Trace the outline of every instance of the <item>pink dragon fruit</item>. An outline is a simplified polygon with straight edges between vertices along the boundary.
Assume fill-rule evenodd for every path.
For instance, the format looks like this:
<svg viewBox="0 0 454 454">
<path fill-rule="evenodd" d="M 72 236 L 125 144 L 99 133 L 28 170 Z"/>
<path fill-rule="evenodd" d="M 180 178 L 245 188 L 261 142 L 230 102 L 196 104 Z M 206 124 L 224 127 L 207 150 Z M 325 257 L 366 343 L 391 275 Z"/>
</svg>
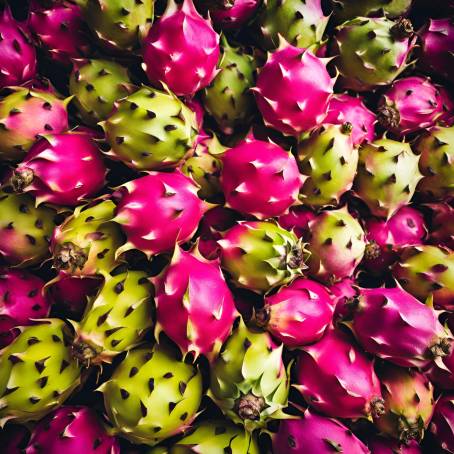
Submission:
<svg viewBox="0 0 454 454">
<path fill-rule="evenodd" d="M 177 95 L 182 96 L 192 95 L 197 91 L 209 85 L 217 73 L 216 67 L 220 54 L 219 37 L 213 29 L 209 20 L 205 20 L 196 10 L 191 0 L 184 0 L 181 5 L 177 5 L 174 0 L 170 0 L 165 12 L 157 22 L 153 25 L 143 43 L 143 50 L 144 68 L 150 81 L 159 86 L 162 82 L 173 92 Z"/>
<path fill-rule="evenodd" d="M 351 318 L 352 312 L 354 310 L 355 300 L 358 292 L 358 288 L 355 282 L 352 278 L 347 277 L 329 287 L 329 291 L 331 292 L 335 309 L 333 318 L 335 322 Z"/>
<path fill-rule="evenodd" d="M 429 242 L 432 244 L 445 246 L 453 250 L 454 250 L 454 207 L 446 203 L 427 204 L 432 213 L 430 225 Z"/>
<path fill-rule="evenodd" d="M 376 118 L 375 114 L 368 109 L 364 104 L 363 98 L 356 96 L 351 96 L 347 94 L 337 94 L 332 97 L 329 103 L 328 112 L 326 117 L 323 123 L 341 125 L 347 122 L 353 125 L 351 136 L 354 145 L 357 146 L 365 141 L 370 142 L 374 140 L 375 136 L 374 127 L 375 129 Z"/>
<path fill-rule="evenodd" d="M 422 53 L 418 62 L 426 70 L 438 76 L 442 76 L 449 80 L 454 79 L 454 25 L 452 17 L 442 19 L 430 19 L 427 25 L 419 32 L 421 43 Z"/>
<path fill-rule="evenodd" d="M 322 122 L 326 115 L 335 80 L 331 78 L 326 68 L 326 61 L 315 56 L 311 51 L 299 48 L 286 44 L 270 55 L 269 59 L 261 71 L 257 79 L 257 86 L 253 88 L 258 106 L 266 125 L 276 129 L 287 135 L 298 135 L 314 128 Z"/>
<path fill-rule="evenodd" d="M 88 36 L 79 6 L 68 1 L 54 2 L 48 2 L 41 0 L 33 0 L 30 5 L 30 12 L 28 25 L 37 42 L 45 48 L 49 53 L 52 59 L 65 65 L 71 65 L 71 59 L 86 56 L 90 48 Z"/>
<path fill-rule="evenodd" d="M 301 419 L 285 420 L 280 423 L 279 430 L 273 437 L 273 452 L 281 454 L 332 454 L 336 452 L 348 454 L 370 454 L 370 452 L 364 444 L 345 426 L 335 419 L 328 418 L 306 410 Z"/>
<path fill-rule="evenodd" d="M 333 306 L 330 294 L 324 286 L 312 280 L 298 278 L 272 295 L 265 297 L 264 306 L 255 312 L 255 323 L 260 327 L 264 328 L 287 347 L 294 348 L 313 343 L 320 340 L 333 318 Z"/>
<path fill-rule="evenodd" d="M 37 63 L 35 50 L 29 39 L 23 26 L 16 22 L 11 13 L 8 7 L 5 7 L 0 18 L 0 34 L 1 38 L 0 43 L 0 88 L 10 86 L 19 85 L 35 77 Z"/>
<path fill-rule="evenodd" d="M 117 209 L 115 221 L 121 224 L 128 239 L 127 243 L 118 249 L 117 254 L 133 249 L 139 249 L 149 256 L 173 250 L 176 244 L 181 244 L 190 239 L 195 232 L 202 217 L 208 206 L 197 197 L 197 186 L 179 171 L 169 173 L 151 172 L 147 175 L 127 183 L 119 189 L 120 200 Z M 143 216 L 146 212 L 149 216 Z"/>
<path fill-rule="evenodd" d="M 422 367 L 427 365 L 435 358 L 445 356 L 449 351 L 451 342 L 444 328 L 439 322 L 437 313 L 430 307 L 423 304 L 401 288 L 386 288 L 360 289 L 359 303 L 352 322 L 352 328 L 359 342 L 366 351 L 403 367 Z"/>
<path fill-rule="evenodd" d="M 260 219 L 265 219 L 281 215 L 297 200 L 299 191 L 302 181 L 295 158 L 291 154 L 275 144 L 257 140 L 248 140 L 236 147 L 228 150 L 222 158 L 223 166 L 221 177 L 221 183 L 227 205 L 236 210 L 243 213 L 253 215 Z"/>
<path fill-rule="evenodd" d="M 209 8 L 210 14 L 215 24 L 224 30 L 231 30 L 239 28 L 245 24 L 252 18 L 260 3 L 258 0 L 222 0 L 220 1 L 214 1 L 215 5 Z"/>
<path fill-rule="evenodd" d="M 65 133 L 45 136 L 33 145 L 24 159 L 13 172 L 9 182 L 16 192 L 27 192 L 35 196 L 38 204 L 44 202 L 60 205 L 75 206 L 84 200 L 97 194 L 103 187 L 105 180 L 106 168 L 100 151 L 93 140 L 88 135 L 81 133 Z"/>
<path fill-rule="evenodd" d="M 184 355 L 192 351 L 196 356 L 202 354 L 213 360 L 218 353 L 223 343 L 230 334 L 234 320 L 238 314 L 235 308 L 233 297 L 222 274 L 218 261 L 208 261 L 196 253 L 185 252 L 177 247 L 169 265 L 158 277 L 154 278 L 157 327 L 158 331 L 163 330 L 180 348 Z"/>
<path fill-rule="evenodd" d="M 39 422 L 34 429 L 28 445 L 25 450 L 25 454 L 40 454 L 44 452 L 47 454 L 59 454 L 63 453 L 68 454 L 120 454 L 120 447 L 118 442 L 115 437 L 109 435 L 95 411 L 88 407 L 70 406 L 63 406 L 55 411 Z"/>
<path fill-rule="evenodd" d="M 443 106 L 443 100 L 437 87 L 433 85 L 429 79 L 421 77 L 414 76 L 397 80 L 385 91 L 380 100 L 378 110 L 378 121 L 383 128 L 400 136 L 415 132 L 419 130 L 433 126 L 438 118 L 444 113 Z"/>
<path fill-rule="evenodd" d="M 379 382 L 374 370 L 374 364 L 355 343 L 349 335 L 340 330 L 330 329 L 319 342 L 301 349 L 298 362 L 296 387 L 302 394 L 305 399 L 314 409 L 332 417 L 347 418 L 358 418 L 372 415 L 378 417 L 383 413 L 384 409 Z"/>
<path fill-rule="evenodd" d="M 307 234 L 309 227 L 309 222 L 315 219 L 316 215 L 313 211 L 306 207 L 301 205 L 299 205 L 290 207 L 289 212 L 278 217 L 278 224 L 285 229 L 294 233 L 295 233 L 298 238 L 300 238 Z"/>
<path fill-rule="evenodd" d="M 370 450 L 371 454 L 422 454 L 422 450 L 416 441 L 412 440 L 407 444 L 402 444 L 395 440 L 378 436 L 369 441 L 367 445 Z"/>
<path fill-rule="evenodd" d="M 49 315 L 50 308 L 50 304 L 49 300 L 43 296 L 43 290 L 44 282 L 38 277 L 25 270 L 5 269 L 0 269 L 0 348 L 10 344 L 15 337 L 17 333 L 13 332 L 15 327 L 27 325 L 31 324 L 33 319 L 44 318 Z"/>
<path fill-rule="evenodd" d="M 454 453 L 454 394 L 448 394 L 441 397 L 437 402 L 430 426 L 430 430 L 437 442 L 446 453 Z"/>
</svg>

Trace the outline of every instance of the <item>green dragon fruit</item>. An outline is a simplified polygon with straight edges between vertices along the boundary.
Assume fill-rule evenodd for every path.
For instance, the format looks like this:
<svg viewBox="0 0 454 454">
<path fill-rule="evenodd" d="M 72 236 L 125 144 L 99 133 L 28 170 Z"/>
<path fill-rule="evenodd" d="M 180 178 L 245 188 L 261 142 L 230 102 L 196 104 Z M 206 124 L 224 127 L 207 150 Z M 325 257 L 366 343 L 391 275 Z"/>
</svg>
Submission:
<svg viewBox="0 0 454 454">
<path fill-rule="evenodd" d="M 94 300 L 87 305 L 84 316 L 80 323 L 72 322 L 76 332 L 76 336 L 72 348 L 74 356 L 81 362 L 88 366 L 92 364 L 99 364 L 103 362 L 111 362 L 113 357 L 122 352 L 131 349 L 140 342 L 147 330 L 151 329 L 153 325 L 152 314 L 152 286 L 144 272 L 140 271 L 132 271 L 119 269 L 106 276 L 104 285 Z"/>
<path fill-rule="evenodd" d="M 67 325 L 61 320 L 57 319 L 46 319 L 40 324 L 23 328 L 21 334 L 7 347 L 0 352 L 0 427 L 8 421 L 22 422 L 39 420 L 54 409 L 63 403 L 80 383 L 80 370 L 76 362 L 72 358 L 67 338 L 69 334 Z"/>
<path fill-rule="evenodd" d="M 115 205 L 110 199 L 96 202 L 75 209 L 73 214 L 54 230 L 51 242 L 51 250 L 54 261 L 54 266 L 57 270 L 64 271 L 68 274 L 83 276 L 92 276 L 98 274 L 105 274 L 114 268 L 117 263 L 116 254 L 117 250 L 124 242 L 124 237 L 119 226 L 113 221 Z"/>
<path fill-rule="evenodd" d="M 49 245 L 51 236 L 55 226 L 56 212 L 52 209 L 43 205 L 36 207 L 35 200 L 33 197 L 27 194 L 20 194 L 0 192 L 0 256 L 4 261 L 13 266 L 24 267 L 32 266 L 42 263 L 49 255 Z"/>
<path fill-rule="evenodd" d="M 105 132 L 107 141 L 111 147 L 110 156 L 125 162 L 128 166 L 140 170 L 158 170 L 175 167 L 184 159 L 188 152 L 194 147 L 197 130 L 196 114 L 191 110 L 170 91 L 162 91 L 149 87 L 144 86 L 138 91 L 119 101 L 116 111 L 104 122 L 100 123 Z"/>
<path fill-rule="evenodd" d="M 254 98 L 249 89 L 254 86 L 254 73 L 256 65 L 252 56 L 247 54 L 243 49 L 231 47 L 224 35 L 221 42 L 221 46 L 222 54 L 219 65 L 220 71 L 210 85 L 204 91 L 204 104 L 206 109 L 213 117 L 223 131 L 227 133 L 232 134 L 236 126 L 242 126 L 249 121 L 253 114 L 255 105 Z"/>
<path fill-rule="evenodd" d="M 218 358 L 214 363 L 211 372 L 210 396 L 221 409 L 227 417 L 237 424 L 244 424 L 247 431 L 251 432 L 257 428 L 264 428 L 271 419 L 281 419 L 287 417 L 283 411 L 287 404 L 289 388 L 289 379 L 282 358 L 283 345 L 277 346 L 267 332 L 257 333 L 248 329 L 241 320 L 238 326 L 224 346 Z"/>
<path fill-rule="evenodd" d="M 81 118 L 88 125 L 94 126 L 99 122 L 107 119 L 114 107 L 114 103 L 120 99 L 125 97 L 135 89 L 130 80 L 127 69 L 114 61 L 91 59 L 93 60 L 79 60 L 73 65 L 75 66 L 70 76 L 69 87 L 70 92 L 74 97 L 74 102 Z"/>
<path fill-rule="evenodd" d="M 305 267 L 304 263 L 308 254 L 302 243 L 293 232 L 288 232 L 272 222 L 264 222 L 255 221 L 240 223 L 228 230 L 222 239 L 217 242 L 221 248 L 221 262 L 224 269 L 239 286 L 245 287 L 257 292 L 266 292 L 276 286 L 287 283 L 300 274 Z"/>
<path fill-rule="evenodd" d="M 195 366 L 182 362 L 173 352 L 163 345 L 157 345 L 153 347 L 144 347 L 130 351 L 125 358 L 116 368 L 111 379 L 103 384 L 98 390 L 103 392 L 106 411 L 111 421 L 120 435 L 135 443 L 141 443 L 153 446 L 163 439 L 176 434 L 188 428 L 195 417 L 201 402 L 203 392 L 202 385 L 202 376 Z"/>
<path fill-rule="evenodd" d="M 308 138 L 300 143 L 298 149 L 298 160 L 301 174 L 308 176 L 303 185 L 300 192 L 300 197 L 304 204 L 315 206 L 332 205 L 337 205 L 340 196 L 351 188 L 356 172 L 358 161 L 358 150 L 353 145 L 351 136 L 352 124 L 347 122 L 342 125 L 331 125 L 323 126 Z"/>
<path fill-rule="evenodd" d="M 432 199 L 444 199 L 454 196 L 454 126 L 449 127 L 435 127 L 428 131 L 417 143 L 415 149 L 420 155 L 419 168 L 424 177 L 420 182 L 418 186 L 418 191 L 420 191 Z"/>
<path fill-rule="evenodd" d="M 414 154 L 409 144 L 388 139 L 380 139 L 374 142 L 365 145 L 360 149 L 358 170 L 354 185 L 355 191 L 368 206 L 375 216 L 389 218 L 401 207 L 408 204 L 413 196 L 417 185 L 422 176 L 418 169 L 419 156 Z"/>
</svg>

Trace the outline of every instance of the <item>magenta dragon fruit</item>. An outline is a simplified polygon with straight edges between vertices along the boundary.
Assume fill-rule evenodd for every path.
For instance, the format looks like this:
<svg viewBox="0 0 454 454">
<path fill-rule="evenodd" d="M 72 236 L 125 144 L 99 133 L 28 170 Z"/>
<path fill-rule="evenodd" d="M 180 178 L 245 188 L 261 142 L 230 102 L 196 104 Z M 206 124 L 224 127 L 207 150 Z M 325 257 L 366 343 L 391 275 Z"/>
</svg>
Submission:
<svg viewBox="0 0 454 454">
<path fill-rule="evenodd" d="M 151 172 L 147 175 L 127 183 L 120 188 L 119 193 L 121 198 L 117 207 L 115 221 L 121 224 L 128 239 L 127 243 L 118 249 L 117 254 L 133 249 L 139 249 L 149 256 L 173 250 L 176 244 L 181 244 L 190 239 L 195 232 L 202 217 L 208 206 L 197 197 L 197 186 L 179 171 L 169 173 Z M 150 214 L 143 217 L 143 213 Z"/>
<path fill-rule="evenodd" d="M 210 6 L 209 11 L 214 23 L 222 29 L 225 30 L 231 30 L 238 29 L 249 21 L 256 11 L 260 3 L 258 0 L 224 0 L 218 1 L 214 1 L 215 6 Z"/>
<path fill-rule="evenodd" d="M 302 181 L 295 158 L 276 144 L 257 140 L 248 140 L 236 147 L 228 150 L 222 158 L 223 166 L 221 177 L 221 183 L 225 198 L 228 206 L 242 213 L 253 215 L 260 219 L 265 219 L 281 215 L 287 211 L 289 207 L 296 202 Z"/>
<path fill-rule="evenodd" d="M 367 444 L 370 450 L 371 454 L 422 454 L 422 450 L 417 442 L 413 440 L 407 444 L 403 444 L 396 440 L 379 436 L 377 436 L 371 440 Z"/>
<path fill-rule="evenodd" d="M 437 402 L 430 426 L 430 430 L 434 436 L 434 437 L 443 450 L 450 454 L 454 453 L 454 394 L 448 394 L 441 397 Z"/>
<path fill-rule="evenodd" d="M 358 292 L 356 282 L 351 278 L 347 277 L 339 281 L 329 287 L 329 291 L 331 292 L 335 309 L 333 318 L 335 322 L 351 318 L 352 311 L 354 310 L 355 300 Z"/>
<path fill-rule="evenodd" d="M 432 244 L 445 246 L 453 250 L 454 250 L 454 207 L 446 203 L 436 203 L 427 205 L 431 211 L 429 241 Z"/>
<path fill-rule="evenodd" d="M 47 50 L 51 58 L 56 61 L 66 65 L 71 65 L 71 59 L 86 56 L 90 48 L 88 35 L 84 24 L 79 6 L 68 1 L 54 2 L 50 5 L 42 0 L 32 0 L 30 7 L 30 12 L 28 25 L 37 42 Z"/>
<path fill-rule="evenodd" d="M 49 315 L 50 307 L 50 303 L 48 299 L 43 296 L 43 290 L 44 282 L 38 277 L 25 270 L 5 269 L 0 269 L 0 349 L 9 344 L 17 336 L 13 328 L 31 324 L 33 319 L 45 318 Z"/>
<path fill-rule="evenodd" d="M 298 135 L 303 132 L 311 130 L 321 123 L 326 116 L 335 80 L 331 78 L 326 68 L 326 61 L 315 56 L 311 51 L 299 48 L 287 44 L 271 54 L 267 62 L 260 72 L 257 79 L 257 86 L 252 89 L 255 94 L 258 107 L 262 115 L 266 125 L 276 129 L 281 132 L 288 135 Z"/>
<path fill-rule="evenodd" d="M 323 123 L 341 125 L 347 122 L 353 126 L 351 134 L 353 143 L 356 147 L 365 141 L 372 142 L 375 137 L 375 131 L 376 115 L 367 108 L 364 104 L 363 98 L 356 96 L 351 96 L 347 94 L 337 94 L 332 97 L 329 103 L 328 112 L 326 117 Z"/>
<path fill-rule="evenodd" d="M 343 418 L 358 418 L 372 416 L 379 417 L 384 411 L 383 400 L 381 395 L 380 384 L 374 370 L 373 362 L 369 358 L 355 343 L 349 335 L 340 330 L 330 329 L 319 342 L 301 349 L 297 369 L 297 388 L 310 406 L 328 416 Z"/>
<path fill-rule="evenodd" d="M 313 343 L 320 340 L 333 318 L 333 306 L 331 296 L 327 289 L 322 285 L 314 281 L 307 279 L 298 278 L 286 286 L 280 288 L 278 292 L 265 298 L 264 306 L 256 310 L 254 320 L 257 325 L 267 330 L 287 347 L 294 348 Z"/>
<path fill-rule="evenodd" d="M 356 454 L 370 454 L 368 448 L 345 426 L 335 419 L 328 418 L 306 410 L 303 416 L 299 419 L 289 420 L 285 420 L 280 423 L 278 432 L 273 437 L 273 452 L 281 454 L 331 454 L 335 453 Z"/>
<path fill-rule="evenodd" d="M 378 110 L 378 121 L 383 128 L 397 135 L 402 136 L 426 128 L 433 126 L 438 118 L 444 113 L 443 104 L 443 100 L 437 87 L 433 85 L 429 79 L 421 77 L 414 76 L 397 80 L 385 91 L 380 100 Z"/>
<path fill-rule="evenodd" d="M 63 406 L 55 411 L 39 422 L 34 429 L 28 445 L 25 450 L 25 454 L 40 454 L 45 452 L 47 454 L 120 454 L 120 447 L 118 442 L 115 437 L 109 435 L 95 411 L 88 407 L 70 406 Z"/>
<path fill-rule="evenodd" d="M 16 167 L 10 179 L 11 186 L 17 192 L 27 192 L 35 196 L 38 204 L 44 202 L 60 205 L 74 206 L 97 194 L 104 186 L 106 170 L 102 155 L 96 144 L 88 135 L 81 133 L 66 133 L 45 136 L 33 145 L 22 162 Z"/>
<path fill-rule="evenodd" d="M 300 238 L 307 234 L 309 227 L 309 222 L 315 219 L 316 215 L 313 211 L 305 206 L 300 205 L 290 207 L 288 212 L 278 217 L 278 224 L 285 229 L 294 232 L 298 238 Z"/>
<path fill-rule="evenodd" d="M 402 289 L 398 288 L 385 288 L 361 289 L 358 300 L 358 306 L 351 326 L 359 342 L 366 351 L 402 367 L 422 367 L 427 365 L 435 358 L 445 356 L 449 351 L 451 342 L 444 328 L 439 322 L 437 313 L 430 307 L 421 303 L 414 297 Z"/>
<path fill-rule="evenodd" d="M 150 81 L 158 85 L 163 83 L 178 96 L 192 95 L 197 91 L 209 85 L 217 73 L 216 68 L 220 54 L 219 37 L 213 29 L 209 20 L 205 20 L 196 10 L 191 0 L 184 0 L 181 5 L 177 5 L 174 0 L 170 0 L 168 4 L 166 11 L 157 22 L 153 25 L 143 43 L 143 52 L 144 68 Z"/>
<path fill-rule="evenodd" d="M 22 25 L 15 21 L 8 7 L 5 7 L 0 18 L 0 35 L 2 39 L 0 41 L 0 88 L 10 86 L 19 85 L 35 77 L 37 64 L 35 50 L 28 37 L 25 30 Z"/>
<path fill-rule="evenodd" d="M 157 327 L 158 332 L 162 330 L 179 346 L 184 355 L 192 351 L 197 357 L 200 353 L 212 359 L 218 354 L 222 345 L 230 334 L 234 320 L 238 314 L 235 308 L 233 297 L 222 274 L 218 261 L 208 261 L 195 252 L 191 253 L 181 250 L 177 246 L 169 265 L 159 276 L 154 279 Z"/>
</svg>

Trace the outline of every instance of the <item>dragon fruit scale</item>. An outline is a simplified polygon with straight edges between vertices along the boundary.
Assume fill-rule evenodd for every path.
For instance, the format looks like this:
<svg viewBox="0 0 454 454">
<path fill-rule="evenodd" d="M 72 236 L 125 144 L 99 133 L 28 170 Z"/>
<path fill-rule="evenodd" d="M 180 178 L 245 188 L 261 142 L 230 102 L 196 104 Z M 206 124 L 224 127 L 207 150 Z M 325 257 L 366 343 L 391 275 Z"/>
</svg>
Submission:
<svg viewBox="0 0 454 454">
<path fill-rule="evenodd" d="M 25 450 L 25 454 L 41 454 L 45 452 L 49 454 L 58 454 L 63 452 L 67 454 L 120 454 L 120 447 L 118 442 L 114 437 L 109 435 L 95 411 L 89 407 L 73 406 L 63 406 L 55 411 L 39 422 L 34 429 L 30 440 Z"/>
<path fill-rule="evenodd" d="M 373 362 L 369 358 L 354 342 L 348 334 L 336 329 L 330 329 L 321 340 L 312 345 L 301 348 L 298 359 L 296 387 L 310 406 L 328 416 L 343 418 L 357 418 L 374 416 L 379 418 L 385 412 L 379 382 L 374 370 Z"/>
<path fill-rule="evenodd" d="M 217 261 L 207 261 L 195 251 L 191 253 L 176 247 L 169 266 L 158 277 L 154 278 L 157 328 L 165 332 L 180 348 L 184 355 L 192 351 L 196 356 L 202 354 L 211 359 L 217 355 L 222 345 L 229 335 L 237 313 L 232 295 L 225 281 Z"/>
<path fill-rule="evenodd" d="M 210 2 L 209 9 L 210 15 L 216 25 L 223 30 L 235 30 L 240 28 L 246 24 L 254 15 L 260 4 L 260 0 L 213 0 Z"/>
<path fill-rule="evenodd" d="M 103 393 L 105 409 L 118 434 L 133 442 L 153 446 L 163 439 L 188 429 L 193 420 L 200 405 L 202 396 L 202 377 L 200 371 L 194 366 L 180 361 L 173 351 L 162 345 L 157 345 L 153 347 L 142 347 L 128 352 L 125 359 L 117 366 L 110 380 L 104 382 L 98 390 Z"/>
<path fill-rule="evenodd" d="M 176 244 L 184 243 L 193 236 L 203 215 L 208 210 L 208 205 L 198 198 L 196 185 L 179 171 L 169 173 L 151 172 L 147 175 L 127 183 L 120 188 L 121 198 L 117 207 L 115 221 L 119 222 L 129 241 L 117 251 L 117 255 L 131 249 L 139 249 L 149 256 L 160 253 L 173 251 Z M 145 218 L 142 213 L 150 213 Z"/>
<path fill-rule="evenodd" d="M 209 20 L 205 20 L 196 10 L 191 0 L 185 0 L 179 5 L 173 0 L 169 0 L 166 11 L 153 26 L 143 43 L 143 67 L 150 81 L 158 86 L 163 83 L 178 96 L 191 96 L 197 91 L 208 86 L 217 74 L 216 68 L 220 54 L 219 41 L 219 36 L 213 29 Z"/>
<path fill-rule="evenodd" d="M 162 91 L 144 86 L 141 89 L 118 101 L 116 109 L 110 117 L 100 123 L 106 135 L 106 139 L 112 150 L 107 154 L 112 158 L 121 160 L 131 167 L 138 170 L 159 170 L 175 167 L 182 161 L 195 144 L 197 126 L 195 113 L 187 107 L 184 103 L 168 90 Z"/>
<path fill-rule="evenodd" d="M 326 62 L 314 55 L 311 51 L 298 48 L 283 42 L 281 47 L 270 55 L 268 61 L 259 73 L 256 86 L 252 88 L 255 95 L 257 104 L 266 125 L 276 129 L 284 134 L 297 136 L 312 129 L 322 122 L 327 113 L 329 102 L 332 95 L 335 80 L 331 78 L 326 68 Z"/>
<path fill-rule="evenodd" d="M 14 19 L 8 7 L 5 7 L 0 17 L 0 34 L 2 38 L 0 42 L 0 54 L 2 57 L 0 63 L 0 88 L 11 86 L 20 85 L 35 77 L 37 68 L 36 52 L 27 33 L 28 31 Z"/>
<path fill-rule="evenodd" d="M 441 397 L 437 402 L 430 426 L 430 430 L 443 450 L 448 453 L 454 453 L 454 397 L 452 394 L 448 394 Z"/>
</svg>

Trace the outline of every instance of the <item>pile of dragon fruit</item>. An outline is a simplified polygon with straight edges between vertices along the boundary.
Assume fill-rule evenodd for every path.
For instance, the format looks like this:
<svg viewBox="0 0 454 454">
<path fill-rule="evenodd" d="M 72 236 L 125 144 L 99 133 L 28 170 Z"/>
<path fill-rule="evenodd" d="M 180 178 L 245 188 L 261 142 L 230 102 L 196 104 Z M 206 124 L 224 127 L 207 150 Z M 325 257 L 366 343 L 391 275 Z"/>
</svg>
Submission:
<svg viewBox="0 0 454 454">
<path fill-rule="evenodd" d="M 0 0 L 0 452 L 10 454 L 454 454 L 454 0 Z"/>
</svg>

